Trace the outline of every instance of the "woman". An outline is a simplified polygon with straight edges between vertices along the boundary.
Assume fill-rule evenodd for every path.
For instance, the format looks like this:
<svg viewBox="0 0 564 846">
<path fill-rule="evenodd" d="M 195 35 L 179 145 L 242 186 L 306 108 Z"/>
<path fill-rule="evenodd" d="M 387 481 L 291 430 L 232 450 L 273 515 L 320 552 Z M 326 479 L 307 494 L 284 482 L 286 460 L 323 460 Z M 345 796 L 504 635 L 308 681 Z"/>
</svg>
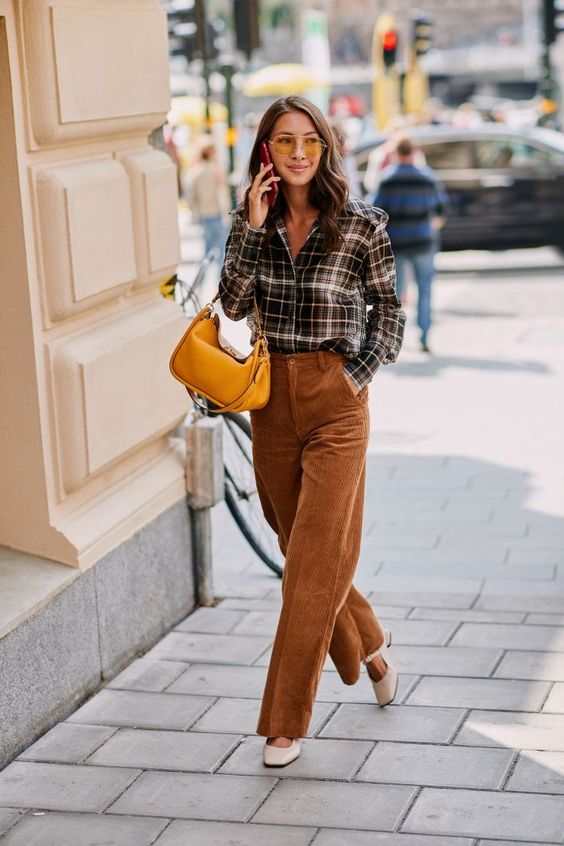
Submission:
<svg viewBox="0 0 564 846">
<path fill-rule="evenodd" d="M 393 256 L 385 229 L 386 213 L 350 196 L 330 127 L 318 107 L 300 96 L 279 98 L 266 111 L 258 127 L 249 165 L 250 184 L 241 203 L 234 211 L 219 288 L 224 311 L 232 320 L 246 318 L 255 339 L 252 296 L 256 295 L 271 356 L 271 396 L 265 408 L 251 412 L 254 465 L 259 496 L 266 519 L 277 534 L 285 560 L 282 588 L 283 601 L 256 732 L 266 737 L 262 758 L 267 766 L 284 766 L 300 755 L 300 740 L 307 730 L 323 665 L 329 652 L 345 685 L 358 680 L 361 660 L 366 663 L 380 706 L 392 701 L 397 687 L 397 673 L 388 660 L 384 631 L 367 600 L 351 585 L 360 548 L 367 443 L 369 435 L 368 385 L 380 364 L 395 361 L 401 347 L 406 316 L 395 293 Z M 267 140 L 273 165 L 260 166 L 259 141 Z M 269 210 L 267 195 L 275 181 L 280 185 L 276 204 Z"/>
</svg>

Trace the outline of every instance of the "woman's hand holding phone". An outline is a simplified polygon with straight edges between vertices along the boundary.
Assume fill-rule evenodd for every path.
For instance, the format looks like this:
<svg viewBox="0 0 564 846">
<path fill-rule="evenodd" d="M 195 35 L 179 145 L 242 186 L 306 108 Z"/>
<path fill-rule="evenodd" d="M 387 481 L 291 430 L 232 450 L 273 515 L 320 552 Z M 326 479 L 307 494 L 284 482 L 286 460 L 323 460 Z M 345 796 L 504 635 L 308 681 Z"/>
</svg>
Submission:
<svg viewBox="0 0 564 846">
<path fill-rule="evenodd" d="M 252 227 L 257 228 L 261 228 L 264 224 L 270 207 L 275 197 L 270 202 L 269 195 L 276 194 L 278 189 L 277 182 L 281 179 L 276 175 L 268 175 L 273 168 L 272 161 L 267 164 L 262 164 L 260 169 L 252 184 L 249 194 L 249 222 Z"/>
</svg>

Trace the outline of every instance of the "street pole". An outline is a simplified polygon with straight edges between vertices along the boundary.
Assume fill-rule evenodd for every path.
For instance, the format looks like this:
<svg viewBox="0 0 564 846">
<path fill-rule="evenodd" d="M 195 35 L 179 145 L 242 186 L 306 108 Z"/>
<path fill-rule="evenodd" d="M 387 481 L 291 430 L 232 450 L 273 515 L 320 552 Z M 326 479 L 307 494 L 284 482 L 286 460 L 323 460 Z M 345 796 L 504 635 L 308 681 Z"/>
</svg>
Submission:
<svg viewBox="0 0 564 846">
<path fill-rule="evenodd" d="M 223 75 L 225 79 L 225 103 L 227 111 L 227 124 L 226 141 L 228 149 L 229 169 L 229 179 L 231 203 L 231 208 L 234 209 L 237 204 L 237 196 L 236 187 L 232 182 L 232 178 L 235 171 L 235 148 L 237 141 L 237 128 L 234 124 L 233 101 L 233 85 L 232 80 L 233 76 L 236 71 L 232 64 L 226 63 L 221 66 L 220 71 Z"/>
<path fill-rule="evenodd" d="M 428 76 L 421 68 L 418 60 L 414 59 L 413 64 L 405 74 L 403 88 L 403 102 L 405 114 L 420 115 L 426 103 L 429 98 L 429 89 Z"/>
<path fill-rule="evenodd" d="M 205 116 L 205 125 L 207 134 L 211 134 L 212 130 L 212 121 L 210 109 L 210 97 L 211 93 L 210 84 L 210 70 L 207 58 L 203 57 L 202 74 L 204 82 Z"/>
</svg>

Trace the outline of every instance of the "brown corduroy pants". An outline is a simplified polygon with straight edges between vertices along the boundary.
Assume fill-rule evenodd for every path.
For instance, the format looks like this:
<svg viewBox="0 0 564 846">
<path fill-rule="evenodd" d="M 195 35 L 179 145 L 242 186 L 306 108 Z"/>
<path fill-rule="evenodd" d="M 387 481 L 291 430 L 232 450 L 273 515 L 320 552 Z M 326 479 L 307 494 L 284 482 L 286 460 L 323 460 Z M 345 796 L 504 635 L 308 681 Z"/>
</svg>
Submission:
<svg viewBox="0 0 564 846">
<path fill-rule="evenodd" d="M 384 643 L 384 632 L 368 601 L 351 585 L 360 549 L 365 479 L 365 459 L 370 426 L 366 387 L 356 397 L 343 372 L 346 359 L 337 352 L 321 351 L 288 355 L 271 352 L 271 397 L 265 408 L 251 412 L 254 465 L 259 496 L 266 519 L 277 534 L 285 562 L 282 584 L 283 600 L 257 726 L 258 735 L 300 737 L 306 735 L 321 674 L 328 651 L 344 683 L 353 684 L 359 679 L 361 659 Z"/>
</svg>

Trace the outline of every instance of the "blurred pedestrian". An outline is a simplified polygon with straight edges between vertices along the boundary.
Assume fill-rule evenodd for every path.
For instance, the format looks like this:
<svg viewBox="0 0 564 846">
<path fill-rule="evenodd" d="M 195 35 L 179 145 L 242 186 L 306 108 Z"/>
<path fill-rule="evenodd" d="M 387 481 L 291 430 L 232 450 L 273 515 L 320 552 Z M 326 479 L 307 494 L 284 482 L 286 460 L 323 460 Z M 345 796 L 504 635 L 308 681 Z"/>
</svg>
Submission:
<svg viewBox="0 0 564 846">
<path fill-rule="evenodd" d="M 396 148 L 397 164 L 392 165 L 383 173 L 378 192 L 374 198 L 374 204 L 387 212 L 390 218 L 388 230 L 396 262 L 396 289 L 398 297 L 402 298 L 406 280 L 406 269 L 408 265 L 412 266 L 418 290 L 417 321 L 420 332 L 421 350 L 429 352 L 428 335 L 431 324 L 431 290 L 434 273 L 434 257 L 439 245 L 439 231 L 444 224 L 444 216 L 448 200 L 445 192 L 430 168 L 417 166 L 414 161 L 416 149 L 410 138 L 404 137 L 398 141 Z"/>
<path fill-rule="evenodd" d="M 265 518 L 276 533 L 285 561 L 282 582 L 283 599 L 256 731 L 267 738 L 262 752 L 266 766 L 285 766 L 301 754 L 301 738 L 307 735 L 317 689 L 328 652 L 344 684 L 355 684 L 364 662 L 380 706 L 388 705 L 396 695 L 398 675 L 386 656 L 390 639 L 366 598 L 352 585 L 360 549 L 369 426 L 368 386 L 381 366 L 396 361 L 402 342 L 406 316 L 395 293 L 393 256 L 386 230 L 387 214 L 350 195 L 334 136 L 321 110 L 302 96 L 287 96 L 272 102 L 259 123 L 249 163 L 249 183 L 243 202 L 235 209 L 219 289 L 223 311 L 235 321 L 246 317 L 254 344 L 261 328 L 268 343 L 271 365 L 271 390 L 266 406 L 250 411 L 255 479 Z M 266 143 L 272 162 L 262 165 L 260 156 L 261 142 Z M 273 184 L 279 185 L 275 200 L 267 202 Z"/>
<path fill-rule="evenodd" d="M 406 117 L 402 116 L 397 116 L 390 121 L 386 130 L 389 134 L 385 141 L 373 148 L 369 155 L 363 183 L 366 194 L 371 195 L 377 191 L 384 170 L 396 162 L 396 154 L 398 141 L 409 133 Z M 418 148 L 414 153 L 414 164 L 422 167 L 426 165 L 426 160 L 422 151 Z"/>
<path fill-rule="evenodd" d="M 222 266 L 225 253 L 225 245 L 228 232 L 224 221 L 229 209 L 229 192 L 227 176 L 217 159 L 217 152 L 214 142 L 209 137 L 200 140 L 199 160 L 190 172 L 188 179 L 188 201 L 194 222 L 200 223 L 204 231 L 205 253 L 215 247 L 218 252 L 218 268 Z"/>
<path fill-rule="evenodd" d="M 360 198 L 362 197 L 361 185 L 355 159 L 352 153 L 350 142 L 344 129 L 340 122 L 335 121 L 330 124 L 337 143 L 337 147 L 342 159 L 343 169 L 347 178 L 351 195 Z"/>
</svg>

